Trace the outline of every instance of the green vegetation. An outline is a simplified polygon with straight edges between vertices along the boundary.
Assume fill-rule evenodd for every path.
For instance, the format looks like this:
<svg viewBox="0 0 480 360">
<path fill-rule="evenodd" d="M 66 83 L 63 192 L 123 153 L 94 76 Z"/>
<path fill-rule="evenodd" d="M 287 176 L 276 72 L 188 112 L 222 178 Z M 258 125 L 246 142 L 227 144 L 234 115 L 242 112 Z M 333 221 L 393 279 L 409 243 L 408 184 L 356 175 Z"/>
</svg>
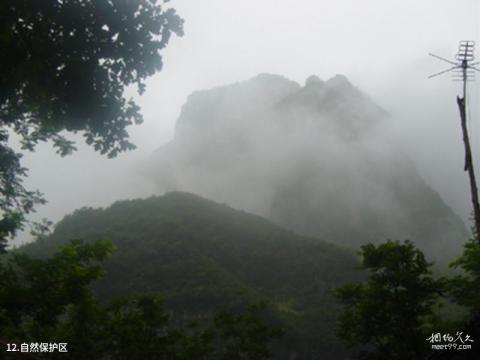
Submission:
<svg viewBox="0 0 480 360">
<path fill-rule="evenodd" d="M 453 299 L 459 304 L 468 308 L 472 314 L 480 314 L 480 294 L 478 290 L 480 287 L 480 245 L 473 239 L 465 244 L 463 255 L 451 264 L 451 267 L 455 268 L 459 268 L 463 270 L 461 274 L 454 277 L 450 280 L 450 289 Z"/>
<path fill-rule="evenodd" d="M 475 322 L 480 301 L 478 295 L 480 246 L 474 242 L 468 243 L 462 256 L 451 265 L 460 269 L 434 276 L 424 255 L 410 241 L 363 245 L 361 249 L 361 272 L 354 254 L 349 251 L 313 238 L 298 236 L 263 219 L 186 193 L 170 193 L 161 197 L 117 202 L 107 209 L 85 208 L 65 217 L 56 227 L 54 233 L 5 256 L 1 275 L 5 291 L 1 293 L 3 339 L 38 338 L 40 332 L 68 341 L 77 354 L 89 348 L 94 359 L 101 355 L 131 358 L 151 358 L 206 359 L 288 359 L 294 356 L 303 359 L 337 359 L 350 356 L 360 359 L 424 359 L 429 353 L 428 337 L 439 332 L 454 334 L 463 330 L 475 339 L 480 335 L 474 322 L 467 322 L 466 309 Z M 56 248 L 64 246 L 72 238 L 84 238 L 85 244 L 74 242 L 50 259 Z M 94 242 L 103 238 L 113 238 L 116 251 L 112 254 L 109 242 Z M 348 353 L 336 337 L 335 330 L 351 349 Z M 248 305 L 269 303 L 268 308 Z M 20 327 L 15 327 L 15 319 L 22 319 Z M 281 340 L 275 340 L 281 328 L 283 335 Z"/>
<path fill-rule="evenodd" d="M 427 340 L 433 334 L 464 334 L 476 340 L 480 335 L 479 311 L 480 297 L 478 290 L 480 282 L 480 245 L 472 240 L 465 245 L 463 254 L 449 266 L 462 269 L 461 274 L 434 277 L 430 271 L 432 264 L 427 262 L 422 252 L 409 241 L 402 243 L 389 241 L 377 246 L 370 244 L 361 247 L 362 267 L 369 272 L 368 281 L 361 283 L 353 283 L 337 289 L 337 296 L 343 305 L 343 311 L 339 318 L 339 336 L 352 348 L 357 359 L 371 360 L 392 359 L 405 360 L 424 359 L 431 350 L 431 344 Z M 473 345 L 473 349 L 456 355 L 454 351 L 436 354 L 443 359 L 474 359 L 480 356 L 478 346 Z M 470 320 L 465 314 L 466 310 L 470 310 Z"/>
<path fill-rule="evenodd" d="M 0 337 L 2 341 L 2 357 L 17 359 L 18 353 L 6 352 L 7 343 L 20 349 L 22 343 L 67 343 L 68 354 L 57 351 L 40 353 L 42 359 L 63 359 L 66 355 L 70 359 L 210 359 L 226 360 L 231 359 L 270 359 L 269 341 L 280 334 L 279 330 L 272 327 L 264 316 L 265 304 L 252 305 L 236 313 L 221 311 L 211 318 L 192 319 L 181 323 L 174 323 L 157 295 L 141 295 L 128 299 L 118 299 L 106 305 L 100 305 L 88 286 L 106 274 L 100 263 L 112 254 L 113 247 L 110 241 L 100 241 L 90 244 L 84 244 L 80 241 L 73 241 L 65 246 L 50 259 L 45 260 L 33 259 L 23 254 L 14 254 L 0 265 Z"/>
<path fill-rule="evenodd" d="M 264 219 L 186 193 L 171 193 L 161 197 L 118 202 L 105 209 L 82 209 L 66 217 L 59 223 L 51 236 L 24 247 L 22 252 L 38 257 L 48 257 L 56 247 L 65 243 L 65 239 L 82 238 L 89 243 L 97 239 L 106 238 L 112 239 L 117 250 L 105 263 L 106 276 L 94 284 L 93 290 L 103 302 L 144 292 L 161 294 L 175 321 L 204 317 L 211 318 L 220 308 L 241 309 L 252 303 L 268 300 L 272 308 L 269 316 L 272 323 L 284 329 L 284 337 L 272 347 L 276 358 L 285 359 L 294 354 L 303 359 L 317 359 L 320 353 L 323 359 L 337 359 L 344 354 L 344 348 L 335 336 L 335 323 L 338 310 L 332 291 L 345 283 L 361 279 L 361 273 L 356 269 L 357 263 L 354 253 L 316 239 L 298 236 L 275 225 Z"/>
<path fill-rule="evenodd" d="M 425 328 L 424 319 L 432 315 L 432 307 L 442 287 L 440 282 L 433 279 L 429 270 L 430 264 L 426 261 L 422 252 L 414 247 L 412 243 L 407 241 L 403 244 L 391 241 L 377 246 L 370 244 L 362 246 L 361 254 L 363 259 L 362 268 L 369 270 L 370 275 L 367 283 L 351 284 L 338 289 L 337 296 L 344 305 L 344 310 L 339 320 L 339 336 L 347 341 L 351 345 L 359 345 L 359 359 L 389 359 L 393 360 L 420 359 L 426 353 L 427 347 L 426 339 L 429 329 Z"/>
<path fill-rule="evenodd" d="M 363 269 L 370 273 L 368 280 L 356 267 L 358 261 L 350 251 L 313 238 L 296 235 L 265 220 L 189 194 L 172 193 L 162 197 L 118 202 L 106 209 L 82 208 L 59 223 L 52 235 L 0 257 L 0 342 L 4 345 L 39 342 L 68 343 L 69 359 L 207 359 L 211 360 L 282 359 L 338 359 L 348 355 L 333 333 L 339 319 L 339 333 L 361 359 L 421 359 L 429 352 L 425 339 L 432 330 L 452 328 L 463 320 L 454 309 L 452 319 L 441 318 L 440 304 L 454 305 L 474 318 L 465 328 L 479 340 L 480 282 L 480 245 L 470 241 L 461 257 L 451 265 L 461 271 L 450 277 L 434 278 L 422 252 L 409 242 L 362 246 Z M 362 138 L 383 116 L 383 112 L 341 76 L 324 83 L 312 77 L 305 87 L 266 74 L 248 84 L 261 90 L 258 94 L 235 85 L 231 93 L 223 88 L 193 96 L 183 110 L 178 133 L 169 160 L 182 160 L 174 173 L 196 164 L 208 177 L 203 180 L 216 195 L 219 176 L 228 173 L 248 175 L 248 179 L 231 178 L 231 200 L 247 200 L 250 191 L 251 209 L 264 209 L 265 215 L 301 233 L 321 234 L 338 243 L 358 245 L 368 239 L 382 240 L 386 235 L 410 236 L 440 259 L 454 252 L 465 233 L 462 222 L 420 177 L 408 159 L 393 147 L 381 152 L 365 147 Z M 0 252 L 5 252 L 7 240 L 26 224 L 25 216 L 44 200 L 38 191 L 29 191 L 22 185 L 28 170 L 22 166 L 20 153 L 11 146 L 13 134 L 23 150 L 33 151 L 39 142 L 50 141 L 62 157 L 75 150 L 75 144 L 64 136 L 66 132 L 81 132 L 87 144 L 110 157 L 134 148 L 125 128 L 143 122 L 138 104 L 124 96 L 125 88 L 136 84 L 139 95 L 145 91 L 145 80 L 162 69 L 162 52 L 173 34 L 183 35 L 183 20 L 161 0 L 61 0 L 53 1 L 3 0 L 0 4 L 0 242 Z M 280 130 L 282 124 L 294 124 L 300 113 L 318 121 L 320 132 L 309 126 L 299 149 L 312 157 L 297 158 L 297 149 L 284 142 L 270 144 L 257 126 L 235 127 L 229 117 L 241 119 L 235 110 L 249 107 L 248 118 L 270 120 Z M 207 121 L 226 118 L 224 129 L 215 121 L 216 133 L 225 139 L 237 139 L 229 144 L 211 141 Z M 251 159 L 258 159 L 258 171 L 251 182 Z M 63 353 L 42 353 L 44 359 L 64 358 Z M 199 148 L 182 146 L 200 135 Z M 245 144 L 263 144 L 249 155 Z M 323 122 L 331 120 L 332 133 L 324 132 Z M 341 313 L 333 291 L 338 288 L 337 295 L 345 310 Z M 336 144 L 331 147 L 303 147 L 308 144 Z M 17 358 L 18 354 L 2 352 L 2 357 Z M 46 229 L 39 223 L 36 229 L 41 233 Z M 337 167 L 331 167 L 333 153 Z"/>
<path fill-rule="evenodd" d="M 93 146 L 95 150 L 114 158 L 119 152 L 135 148 L 128 140 L 127 126 L 143 122 L 139 106 L 131 99 L 126 99 L 123 94 L 127 86 L 137 85 L 139 94 L 145 91 L 144 80 L 162 69 L 162 58 L 160 51 L 167 45 L 172 34 L 183 35 L 183 21 L 172 9 L 164 8 L 163 1 L 118 0 L 112 1 L 70 0 L 53 1 L 3 0 L 0 4 L 0 90 L 0 251 L 6 246 L 7 238 L 25 223 L 24 215 L 32 211 L 35 205 L 43 201 L 39 193 L 26 190 L 22 184 L 27 171 L 21 164 L 21 154 L 12 149 L 10 136 L 13 132 L 19 137 L 23 149 L 33 151 L 38 142 L 51 140 L 58 153 L 64 156 L 75 150 L 74 143 L 64 137 L 65 131 L 83 133 L 86 143 Z"/>
</svg>

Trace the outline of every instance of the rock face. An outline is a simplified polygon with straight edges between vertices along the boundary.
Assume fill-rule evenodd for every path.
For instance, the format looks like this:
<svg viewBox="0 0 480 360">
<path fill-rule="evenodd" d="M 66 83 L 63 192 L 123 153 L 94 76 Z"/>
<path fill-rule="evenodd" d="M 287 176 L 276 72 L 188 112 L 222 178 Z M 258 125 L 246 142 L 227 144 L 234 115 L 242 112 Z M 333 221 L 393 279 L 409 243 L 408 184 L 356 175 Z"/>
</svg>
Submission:
<svg viewBox="0 0 480 360">
<path fill-rule="evenodd" d="M 343 76 L 338 75 L 324 82 L 315 76 L 309 77 L 303 86 L 277 75 L 262 74 L 250 80 L 230 85 L 193 93 L 183 107 L 177 123 L 174 139 L 152 155 L 153 176 L 160 192 L 177 190 L 193 192 L 205 197 L 264 216 L 299 233 L 318 236 L 334 243 L 356 247 L 366 242 L 381 242 L 387 239 L 411 239 L 437 259 L 449 258 L 461 251 L 461 244 L 468 236 L 464 224 L 443 201 L 439 195 L 423 181 L 410 159 L 406 157 L 383 131 L 384 124 L 388 122 L 387 114 Z"/>
</svg>

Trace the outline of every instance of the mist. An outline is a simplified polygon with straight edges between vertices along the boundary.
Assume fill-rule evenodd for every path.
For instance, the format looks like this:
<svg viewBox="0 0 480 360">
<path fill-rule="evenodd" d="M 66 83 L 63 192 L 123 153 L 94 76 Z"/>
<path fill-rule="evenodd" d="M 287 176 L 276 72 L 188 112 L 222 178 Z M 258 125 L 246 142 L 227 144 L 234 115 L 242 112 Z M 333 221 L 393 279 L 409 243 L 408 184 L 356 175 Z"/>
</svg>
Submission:
<svg viewBox="0 0 480 360">
<path fill-rule="evenodd" d="M 154 152 L 174 139 L 176 122 L 189 95 L 196 91 L 247 80 L 261 73 L 279 74 L 303 86 L 306 78 L 314 73 L 323 81 L 342 73 L 388 114 L 383 121 L 388 129 L 375 139 L 384 138 L 384 144 L 394 142 L 410 156 L 422 177 L 464 221 L 468 222 L 470 208 L 466 175 L 463 171 L 463 147 L 455 98 L 461 88 L 447 76 L 428 80 L 427 76 L 449 66 L 427 56 L 429 51 L 449 59 L 455 55 L 459 39 L 478 40 L 480 33 L 476 16 L 465 17 L 465 14 L 480 14 L 480 4 L 475 1 L 440 2 L 436 1 L 364 1 L 358 4 L 347 1 L 328 2 L 298 1 L 227 2 L 218 0 L 197 2 L 178 0 L 171 3 L 185 19 L 185 37 L 173 41 L 164 53 L 165 69 L 147 82 L 147 93 L 138 98 L 145 120 L 144 124 L 128 129 L 138 150 L 109 159 L 95 153 L 78 139 L 78 152 L 66 158 L 55 155 L 48 144 L 39 146 L 36 152 L 24 154 L 24 165 L 30 170 L 26 185 L 32 189 L 41 189 L 49 203 L 38 207 L 33 219 L 48 218 L 56 222 L 66 214 L 82 206 L 105 206 L 119 199 L 142 197 L 168 190 L 152 180 L 151 173 L 146 165 Z M 289 146 L 317 153 L 328 148 L 338 156 L 349 158 L 355 154 L 354 150 L 346 150 L 336 138 L 325 138 L 321 144 L 306 135 L 313 133 L 306 127 L 293 137 Z M 472 141 L 475 165 L 479 165 L 480 128 L 477 124 L 479 90 L 478 83 L 472 83 L 470 103 Z M 266 214 L 265 202 L 256 194 L 239 196 L 237 200 L 223 196 L 239 207 Z M 280 182 L 285 170 L 280 165 L 284 152 L 270 153 L 264 148 L 261 153 L 270 156 L 266 159 L 251 159 L 252 165 L 270 163 Z M 263 176 L 253 175 L 252 180 L 267 197 L 271 188 Z M 366 136 L 359 146 L 372 147 L 375 154 L 381 154 L 385 147 L 381 142 L 371 143 Z M 278 149 L 284 144 L 284 136 L 271 136 L 272 142 L 257 145 Z M 191 183 L 202 174 L 193 171 L 183 182 Z M 238 174 L 225 172 L 225 182 Z M 17 244 L 28 240 L 28 235 L 17 238 Z M 250 182 L 245 182 L 243 191 L 250 189 Z M 255 127 L 256 134 L 263 134 L 262 129 Z M 133 88 L 129 93 L 136 98 Z M 208 193 L 199 186 L 198 191 Z"/>
</svg>

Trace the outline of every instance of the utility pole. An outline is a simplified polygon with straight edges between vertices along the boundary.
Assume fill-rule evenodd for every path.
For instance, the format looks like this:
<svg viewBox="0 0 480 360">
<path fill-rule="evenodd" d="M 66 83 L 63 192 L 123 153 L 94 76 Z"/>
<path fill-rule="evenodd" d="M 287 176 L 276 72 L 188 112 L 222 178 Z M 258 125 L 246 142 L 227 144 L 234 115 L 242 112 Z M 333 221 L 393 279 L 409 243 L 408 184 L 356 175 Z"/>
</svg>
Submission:
<svg viewBox="0 0 480 360">
<path fill-rule="evenodd" d="M 467 94 L 467 82 L 474 80 L 475 71 L 480 71 L 475 65 L 479 64 L 480 62 L 471 63 L 474 59 L 474 49 L 475 43 L 472 41 L 460 41 L 458 52 L 455 58 L 456 61 L 451 61 L 433 54 L 428 54 L 453 66 L 448 69 L 432 75 L 428 78 L 432 78 L 448 72 L 453 72 L 453 77 L 455 81 L 462 81 L 463 85 L 463 97 L 457 96 L 457 104 L 459 108 L 465 153 L 465 158 L 464 171 L 467 171 L 470 183 L 471 199 L 473 207 L 475 227 L 475 237 L 478 243 L 480 243 L 480 207 L 478 195 L 478 189 L 475 175 L 469 136 L 467 125 L 466 104 Z"/>
</svg>

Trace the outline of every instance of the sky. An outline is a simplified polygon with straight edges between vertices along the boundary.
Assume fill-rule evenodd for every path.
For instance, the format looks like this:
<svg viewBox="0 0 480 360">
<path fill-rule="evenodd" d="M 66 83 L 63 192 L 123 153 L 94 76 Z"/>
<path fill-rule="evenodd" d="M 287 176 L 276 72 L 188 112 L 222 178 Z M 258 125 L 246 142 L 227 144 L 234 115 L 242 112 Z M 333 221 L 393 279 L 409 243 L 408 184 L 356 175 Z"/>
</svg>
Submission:
<svg viewBox="0 0 480 360">
<path fill-rule="evenodd" d="M 151 195 L 155 190 L 143 174 L 142 165 L 145 158 L 157 148 L 172 139 L 176 120 L 187 97 L 192 92 L 248 79 L 260 73 L 276 73 L 303 84 L 307 77 L 314 74 L 325 80 L 337 74 L 344 74 L 390 114 L 389 121 L 426 180 L 463 219 L 467 220 L 470 212 L 467 177 L 463 170 L 463 147 L 455 98 L 461 85 L 452 81 L 448 75 L 428 80 L 429 75 L 448 68 L 448 64 L 428 56 L 430 52 L 450 59 L 454 57 L 460 40 L 480 40 L 480 2 L 475 0 L 448 1 L 444 0 L 365 0 L 361 1 L 343 0 L 330 1 L 316 0 L 173 0 L 168 3 L 185 19 L 185 37 L 173 37 L 164 52 L 164 69 L 147 81 L 147 92 L 141 97 L 136 96 L 133 88 L 127 91 L 127 96 L 135 96 L 142 109 L 145 120 L 144 124 L 129 129 L 132 141 L 138 146 L 137 150 L 113 159 L 103 157 L 79 141 L 77 153 L 64 159 L 56 155 L 49 144 L 40 145 L 35 153 L 25 153 L 24 163 L 30 170 L 26 185 L 30 188 L 39 188 L 45 195 L 49 204 L 37 208 L 36 219 L 46 217 L 56 222 L 66 214 L 82 206 L 105 206 L 119 199 Z M 480 137 L 479 81 L 470 85 L 469 112 L 475 162 L 480 172 Z M 20 243 L 28 239 L 21 235 L 16 241 Z"/>
</svg>

